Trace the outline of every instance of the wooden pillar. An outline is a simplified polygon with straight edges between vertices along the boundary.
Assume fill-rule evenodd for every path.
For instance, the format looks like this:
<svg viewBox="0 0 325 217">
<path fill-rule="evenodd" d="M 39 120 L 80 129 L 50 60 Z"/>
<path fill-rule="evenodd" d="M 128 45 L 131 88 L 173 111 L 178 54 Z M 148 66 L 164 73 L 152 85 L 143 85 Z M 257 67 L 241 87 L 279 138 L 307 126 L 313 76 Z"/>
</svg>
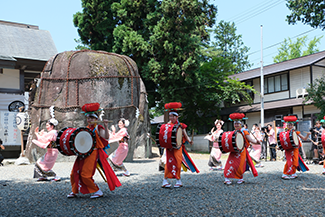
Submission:
<svg viewBox="0 0 325 217">
<path fill-rule="evenodd" d="M 169 112 L 168 111 L 164 111 L 164 123 L 166 124 L 169 120 Z"/>
</svg>

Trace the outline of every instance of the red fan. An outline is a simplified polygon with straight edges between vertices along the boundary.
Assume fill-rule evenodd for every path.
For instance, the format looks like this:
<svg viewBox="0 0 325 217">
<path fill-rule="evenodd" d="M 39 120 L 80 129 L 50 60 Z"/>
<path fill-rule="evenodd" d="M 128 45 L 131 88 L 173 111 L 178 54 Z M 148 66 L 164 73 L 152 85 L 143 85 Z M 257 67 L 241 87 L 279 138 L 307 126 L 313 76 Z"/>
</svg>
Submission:
<svg viewBox="0 0 325 217">
<path fill-rule="evenodd" d="M 244 118 L 245 116 L 245 114 L 241 113 L 233 113 L 229 115 L 229 118 L 233 120 L 240 120 Z"/>
<path fill-rule="evenodd" d="M 165 109 L 172 110 L 176 110 L 181 108 L 182 107 L 182 103 L 178 102 L 173 102 L 165 104 Z"/>
<path fill-rule="evenodd" d="M 297 121 L 297 117 L 295 116 L 286 116 L 282 119 L 286 122 L 296 122 Z"/>
<path fill-rule="evenodd" d="M 82 106 L 82 111 L 86 112 L 84 113 L 90 112 L 94 112 L 99 110 L 100 106 L 100 104 L 98 103 L 89 103 Z"/>
</svg>

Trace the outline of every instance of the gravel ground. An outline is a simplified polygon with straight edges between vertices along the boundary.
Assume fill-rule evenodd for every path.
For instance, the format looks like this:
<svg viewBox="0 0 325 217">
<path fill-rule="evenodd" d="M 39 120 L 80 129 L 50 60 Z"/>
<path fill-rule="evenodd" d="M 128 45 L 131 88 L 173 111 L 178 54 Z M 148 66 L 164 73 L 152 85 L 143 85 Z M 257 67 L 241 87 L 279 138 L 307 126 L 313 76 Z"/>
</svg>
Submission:
<svg viewBox="0 0 325 217">
<path fill-rule="evenodd" d="M 254 178 L 250 171 L 244 174 L 245 184 L 239 185 L 234 182 L 229 186 L 223 185 L 223 171 L 210 171 L 207 165 L 208 155 L 200 154 L 190 154 L 200 171 L 199 175 L 188 172 L 181 172 L 183 187 L 176 189 L 165 189 L 161 188 L 163 173 L 158 171 L 158 158 L 140 160 L 124 163 L 131 173 L 131 177 L 125 177 L 118 173 L 122 186 L 111 192 L 97 171 L 94 178 L 104 193 L 104 197 L 90 200 L 89 195 L 81 195 L 77 198 L 69 199 L 65 196 L 71 192 L 69 176 L 74 162 L 57 162 L 52 170 L 62 177 L 62 182 L 37 182 L 32 178 L 34 165 L 15 166 L 11 164 L 0 167 L 0 216 L 45 216 L 49 215 L 56 216 L 324 216 L 325 210 L 324 200 L 325 186 L 325 176 L 321 176 L 322 166 L 316 165 L 309 165 L 310 171 L 303 173 L 298 173 L 298 178 L 294 180 L 282 180 L 281 178 L 284 162 L 280 161 L 272 162 L 262 162 L 266 167 L 258 168 L 259 176 Z M 222 157 L 224 164 L 227 157 Z"/>
</svg>

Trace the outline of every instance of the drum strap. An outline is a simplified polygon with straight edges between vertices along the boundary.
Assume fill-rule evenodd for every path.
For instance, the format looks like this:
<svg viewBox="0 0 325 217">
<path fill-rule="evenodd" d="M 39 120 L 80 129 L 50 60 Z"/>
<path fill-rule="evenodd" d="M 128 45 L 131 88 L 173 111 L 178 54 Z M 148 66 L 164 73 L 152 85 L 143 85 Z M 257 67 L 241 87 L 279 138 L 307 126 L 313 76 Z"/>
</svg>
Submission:
<svg viewBox="0 0 325 217">
<path fill-rule="evenodd" d="M 97 126 L 93 129 L 93 133 L 96 133 L 97 130 L 97 133 L 99 133 L 98 129 L 98 125 L 95 125 Z"/>
</svg>

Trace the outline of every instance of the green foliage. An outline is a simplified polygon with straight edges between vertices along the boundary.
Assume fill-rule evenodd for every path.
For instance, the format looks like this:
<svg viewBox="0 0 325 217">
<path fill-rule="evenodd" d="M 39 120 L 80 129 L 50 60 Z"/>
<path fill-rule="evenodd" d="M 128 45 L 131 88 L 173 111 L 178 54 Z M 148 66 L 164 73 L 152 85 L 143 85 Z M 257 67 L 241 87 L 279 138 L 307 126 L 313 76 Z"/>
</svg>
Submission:
<svg viewBox="0 0 325 217">
<path fill-rule="evenodd" d="M 308 36 L 304 36 L 302 37 L 298 37 L 296 42 L 294 42 L 289 38 L 284 40 L 284 41 L 280 46 L 280 48 L 278 48 L 278 55 L 276 55 L 273 59 L 274 62 L 277 63 L 296 58 L 303 56 L 309 55 L 320 51 L 317 47 L 317 46 L 320 42 L 320 41 L 323 36 L 316 38 L 316 37 L 308 43 L 307 48 L 307 50 L 303 51 L 303 48 L 306 47 L 307 37 Z"/>
<path fill-rule="evenodd" d="M 322 77 L 313 81 L 313 84 L 309 84 L 309 87 L 307 88 L 306 89 L 308 93 L 307 97 L 305 98 L 304 102 L 307 103 L 313 102 L 315 107 L 317 107 L 321 112 L 317 116 L 319 120 L 323 119 L 323 118 L 325 115 L 325 76 L 322 76 Z"/>
<path fill-rule="evenodd" d="M 310 41 L 307 47 L 307 50 L 303 51 L 302 57 L 303 56 L 304 56 L 312 54 L 320 51 L 317 47 L 318 44 L 320 44 L 320 40 L 324 37 L 322 36 L 318 38 L 314 37 L 314 39 Z"/>
<path fill-rule="evenodd" d="M 113 44 L 113 31 L 118 22 L 114 17 L 113 12 L 111 9 L 111 5 L 117 1 L 111 0 L 82 0 L 82 4 L 83 12 L 78 12 L 73 15 L 73 22 L 75 27 L 78 27 L 78 31 L 80 38 L 81 42 L 85 45 L 89 46 L 93 50 L 100 50 L 111 51 Z"/>
<path fill-rule="evenodd" d="M 320 28 L 324 30 L 325 26 L 325 2 L 322 0 L 287 0 L 287 7 L 291 10 L 291 14 L 287 16 L 287 20 L 289 24 L 296 24 L 298 20 L 299 21 L 300 21 L 304 24 L 310 25 L 311 27 L 316 28 Z"/>
<path fill-rule="evenodd" d="M 246 90 L 251 88 L 238 81 L 230 80 L 226 77 L 235 72 L 239 72 L 249 65 L 245 56 L 248 50 L 241 41 L 241 36 L 235 36 L 235 26 L 224 22 L 220 23 L 223 34 L 228 36 L 227 40 L 216 35 L 217 47 L 208 47 L 209 33 L 207 29 L 212 27 L 215 22 L 217 10 L 215 6 L 208 3 L 208 0 L 119 0 L 82 0 L 83 11 L 75 13 L 73 21 L 78 30 L 81 42 L 94 50 L 104 50 L 129 56 L 136 62 L 148 93 L 149 107 L 159 108 L 151 110 L 151 115 L 160 115 L 158 109 L 162 109 L 165 102 L 179 101 L 183 103 L 185 112 L 181 119 L 192 127 L 196 127 L 205 122 L 205 118 L 197 119 L 198 116 L 213 115 L 218 113 L 217 105 L 223 100 L 234 102 L 245 99 Z M 206 48 L 202 49 L 203 44 Z"/>
<path fill-rule="evenodd" d="M 78 44 L 75 49 L 78 50 L 90 50 L 89 46 L 86 45 L 82 43 L 80 38 L 78 39 L 74 39 L 74 41 Z"/>
<path fill-rule="evenodd" d="M 190 123 L 196 127 L 204 125 L 209 125 L 211 120 L 206 117 L 211 117 L 218 116 L 220 107 L 222 102 L 228 102 L 232 104 L 243 101 L 244 101 L 251 105 L 252 100 L 249 94 L 250 91 L 256 93 L 256 91 L 250 86 L 237 80 L 228 78 L 229 75 L 234 74 L 234 69 L 235 67 L 231 61 L 220 56 L 217 56 L 208 61 L 203 62 L 200 68 L 196 73 L 196 78 L 191 90 L 191 95 L 187 98 L 190 99 L 184 102 L 185 111 L 183 117 Z M 197 118 L 202 117 L 204 118 Z"/>
<path fill-rule="evenodd" d="M 245 46 L 242 40 L 242 35 L 236 35 L 236 28 L 234 23 L 226 22 L 222 20 L 219 23 L 213 31 L 215 40 L 212 44 L 212 46 L 221 52 L 218 56 L 222 56 L 224 58 L 230 59 L 233 65 L 235 66 L 234 71 L 236 73 L 242 72 L 251 67 L 250 63 L 249 63 L 247 54 L 249 50 L 249 48 Z"/>
</svg>

